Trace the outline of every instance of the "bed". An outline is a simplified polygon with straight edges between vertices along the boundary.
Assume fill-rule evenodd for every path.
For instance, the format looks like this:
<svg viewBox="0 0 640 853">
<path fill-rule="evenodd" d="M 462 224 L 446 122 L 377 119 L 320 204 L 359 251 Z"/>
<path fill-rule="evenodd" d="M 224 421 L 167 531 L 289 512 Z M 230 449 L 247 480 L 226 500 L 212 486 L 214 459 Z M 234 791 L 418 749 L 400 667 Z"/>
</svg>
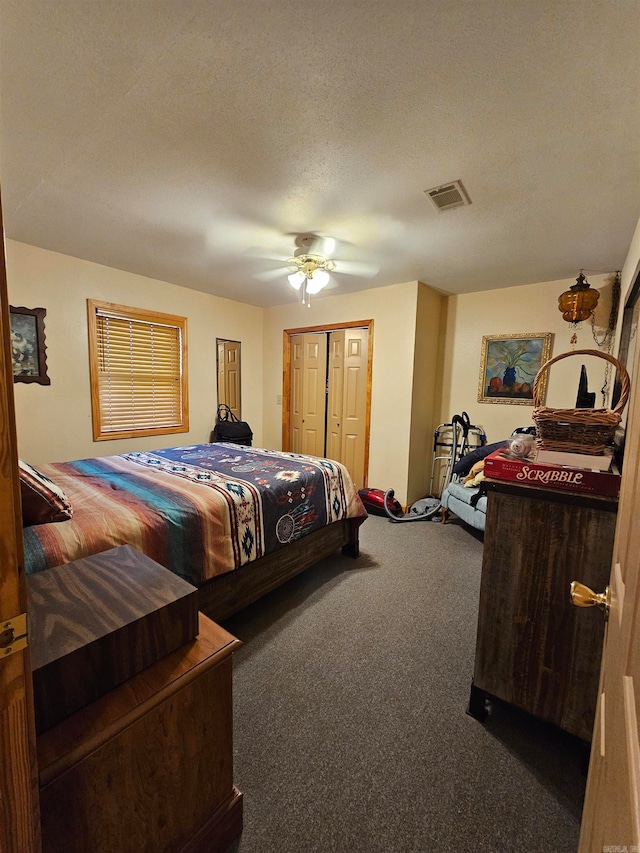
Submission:
<svg viewBox="0 0 640 853">
<path fill-rule="evenodd" d="M 199 588 L 200 609 L 218 622 L 339 548 L 351 556 L 358 556 L 358 526 L 368 517 L 346 468 L 335 461 L 277 451 L 214 443 L 39 465 L 38 472 L 57 486 L 69 505 L 68 520 L 24 526 L 25 567 L 28 575 L 128 543 Z"/>
</svg>

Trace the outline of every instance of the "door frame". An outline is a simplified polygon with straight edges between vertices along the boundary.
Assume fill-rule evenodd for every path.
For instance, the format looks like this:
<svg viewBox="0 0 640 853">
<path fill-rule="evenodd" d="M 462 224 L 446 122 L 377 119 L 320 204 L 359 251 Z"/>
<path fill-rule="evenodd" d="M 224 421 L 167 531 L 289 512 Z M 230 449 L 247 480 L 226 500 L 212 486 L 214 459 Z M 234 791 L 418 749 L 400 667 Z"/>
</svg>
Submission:
<svg viewBox="0 0 640 853">
<path fill-rule="evenodd" d="M 362 320 L 287 329 L 283 330 L 283 384 L 282 407 L 282 449 L 287 452 L 290 448 L 290 415 L 291 393 L 291 340 L 294 335 L 319 333 L 360 328 L 366 328 L 368 333 L 367 376 L 365 428 L 364 445 L 365 454 L 364 459 L 364 487 L 368 481 L 372 382 L 373 340 L 373 319 Z"/>
<path fill-rule="evenodd" d="M 41 849 L 38 777 L 34 706 L 29 646 L 0 659 L 0 756 L 0 849 L 5 853 L 35 853 Z M 10 325 L 2 208 L 0 203 L 0 512 L 5 522 L 0 540 L 0 617 L 3 623 L 27 611 L 27 602 L 22 533 L 22 524 L 10 333 Z"/>
</svg>

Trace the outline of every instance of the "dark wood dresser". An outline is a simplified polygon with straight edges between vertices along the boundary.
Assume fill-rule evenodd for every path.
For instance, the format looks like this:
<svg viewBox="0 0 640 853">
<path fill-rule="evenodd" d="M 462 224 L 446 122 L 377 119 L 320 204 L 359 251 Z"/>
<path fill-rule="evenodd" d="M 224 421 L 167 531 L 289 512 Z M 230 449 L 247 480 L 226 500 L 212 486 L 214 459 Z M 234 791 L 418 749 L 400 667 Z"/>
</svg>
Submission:
<svg viewBox="0 0 640 853">
<path fill-rule="evenodd" d="M 484 720 L 487 697 L 504 700 L 589 742 L 592 736 L 605 623 L 599 608 L 582 609 L 571 605 L 569 592 L 571 580 L 581 581 L 596 592 L 604 591 L 609 581 L 617 508 L 617 499 L 524 486 L 516 483 L 486 480 L 485 485 L 488 496 L 475 663 L 468 713 Z"/>
</svg>

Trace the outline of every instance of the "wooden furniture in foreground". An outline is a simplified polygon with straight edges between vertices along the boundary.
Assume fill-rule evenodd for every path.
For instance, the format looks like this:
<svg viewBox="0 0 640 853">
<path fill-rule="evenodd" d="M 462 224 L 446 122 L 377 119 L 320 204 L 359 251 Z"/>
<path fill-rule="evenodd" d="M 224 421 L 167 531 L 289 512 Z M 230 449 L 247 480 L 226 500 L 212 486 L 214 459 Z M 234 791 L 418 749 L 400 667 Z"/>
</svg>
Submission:
<svg viewBox="0 0 640 853">
<path fill-rule="evenodd" d="M 496 696 L 589 742 L 592 736 L 605 622 L 599 608 L 581 609 L 570 604 L 570 582 L 577 579 L 599 593 L 608 585 L 617 511 L 617 499 L 523 486 L 515 483 L 484 480 L 488 498 L 474 674 L 468 712 L 479 719 L 485 719 L 485 699 Z"/>
<path fill-rule="evenodd" d="M 230 572 L 215 577 L 198 586 L 200 610 L 218 623 L 252 603 L 317 562 L 341 549 L 344 555 L 354 558 L 359 557 L 359 527 L 364 519 L 357 518 L 337 521 L 295 541 L 288 543 L 286 547 Z"/>
<path fill-rule="evenodd" d="M 198 593 L 196 588 L 127 544 L 27 577 L 30 643 L 32 651 L 33 682 L 37 733 L 41 733 L 139 672 L 196 637 L 198 630 Z"/>
<path fill-rule="evenodd" d="M 38 737 L 37 748 L 40 773 L 43 853 L 163 853 L 188 853 L 225 851 L 242 830 L 242 796 L 232 783 L 232 653 L 240 642 L 201 614 L 199 636 Z"/>
<path fill-rule="evenodd" d="M 28 645 L 16 641 L 22 632 L 16 629 L 26 611 L 26 591 L 22 537 L 21 505 L 14 403 L 10 325 L 2 206 L 0 202 L 0 517 L 2 521 L 0 540 L 0 650 L 2 657 L 0 672 L 0 850 L 7 853 L 38 853 L 40 845 L 37 769 L 35 757 L 35 731 L 31 681 L 30 651 Z"/>
</svg>

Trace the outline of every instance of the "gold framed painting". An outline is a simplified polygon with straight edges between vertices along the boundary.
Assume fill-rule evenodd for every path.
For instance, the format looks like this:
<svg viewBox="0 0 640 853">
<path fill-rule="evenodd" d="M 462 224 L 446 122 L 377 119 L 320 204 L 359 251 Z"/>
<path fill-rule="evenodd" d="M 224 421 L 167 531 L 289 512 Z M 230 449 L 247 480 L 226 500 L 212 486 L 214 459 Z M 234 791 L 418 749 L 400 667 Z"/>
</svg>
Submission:
<svg viewBox="0 0 640 853">
<path fill-rule="evenodd" d="M 550 357 L 552 338 L 552 333 L 525 333 L 521 334 L 494 335 L 483 336 L 478 391 L 478 402 L 491 403 L 504 403 L 524 405 L 533 405 L 533 383 L 540 368 Z M 546 392 L 546 374 L 544 374 L 540 390 L 541 404 L 544 403 Z"/>
</svg>

